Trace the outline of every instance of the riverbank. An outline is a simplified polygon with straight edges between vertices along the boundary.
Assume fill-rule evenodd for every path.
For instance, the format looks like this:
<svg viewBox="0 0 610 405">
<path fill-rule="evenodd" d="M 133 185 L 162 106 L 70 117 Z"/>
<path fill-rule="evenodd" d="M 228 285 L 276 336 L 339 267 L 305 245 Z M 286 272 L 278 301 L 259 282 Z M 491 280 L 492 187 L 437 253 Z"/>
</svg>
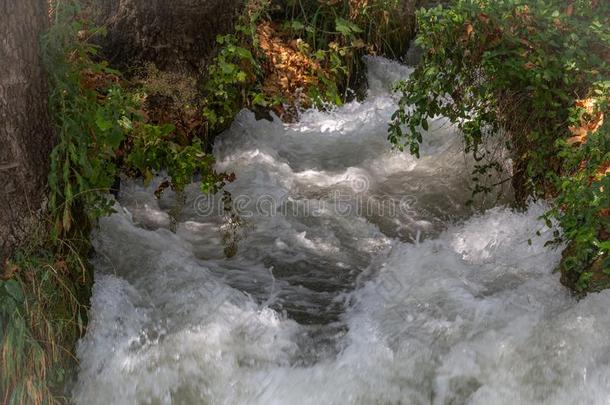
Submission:
<svg viewBox="0 0 610 405">
<path fill-rule="evenodd" d="M 385 275 L 367 280 L 381 272 L 376 260 L 410 260 L 423 237 L 428 253 L 441 252 L 440 264 L 421 257 L 412 276 L 428 285 L 418 270 L 458 261 L 464 274 L 448 271 L 447 286 L 458 295 L 466 289 L 453 276 L 478 286 L 472 296 L 513 299 L 513 290 L 496 288 L 503 276 L 520 292 L 534 295 L 539 308 L 520 308 L 498 321 L 506 326 L 495 330 L 500 335 L 513 322 L 529 324 L 550 312 L 563 314 L 548 321 L 549 328 L 561 328 L 561 316 L 573 323 L 582 309 L 561 290 L 536 284 L 556 280 L 532 270 L 534 264 L 550 274 L 552 265 L 562 271 L 561 281 L 580 296 L 608 287 L 609 194 L 608 97 L 608 36 L 605 4 L 593 1 L 570 5 L 552 1 L 533 6 L 458 2 L 452 7 L 420 11 L 418 25 L 423 61 L 399 88 L 404 96 L 398 101 L 391 96 L 388 81 L 405 79 L 412 70 L 391 62 L 361 57 L 372 54 L 402 57 L 415 30 L 414 9 L 423 3 L 391 1 L 305 2 L 302 8 L 288 2 L 249 1 L 236 21 L 235 31 L 221 34 L 211 53 L 194 69 L 172 66 L 165 52 L 123 61 L 129 68 L 120 73 L 100 57 L 94 41 L 101 33 L 91 22 L 89 10 L 62 1 L 50 13 L 55 23 L 44 41 L 57 139 L 49 177 L 49 195 L 38 237 L 4 263 L 0 294 L 4 403 L 64 401 L 61 390 L 74 363 L 73 343 L 87 330 L 87 307 L 93 281 L 88 261 L 92 256 L 101 275 L 93 310 L 98 319 L 78 356 L 85 360 L 77 395 L 81 401 L 109 398 L 199 398 L 250 399 L 257 388 L 239 378 L 260 378 L 266 362 L 275 370 L 296 366 L 295 374 L 338 372 L 332 360 L 367 347 L 351 344 L 367 336 L 354 321 L 362 309 L 346 301 L 362 299 L 368 289 L 386 289 Z M 153 368 L 160 356 L 175 353 L 162 342 L 165 336 L 183 343 L 194 335 L 196 341 L 230 351 L 233 345 L 257 343 L 261 329 L 266 340 L 277 333 L 284 339 L 269 359 L 247 345 L 243 354 L 230 352 L 228 363 L 251 364 L 254 373 L 212 362 L 214 372 L 245 385 L 236 398 L 222 391 L 201 392 L 192 384 L 210 364 L 197 360 L 192 375 L 168 366 L 161 386 L 133 391 L 112 376 L 137 383 L 143 374 L 117 366 L 124 359 Z M 428 376 L 411 374 L 392 363 L 365 356 L 373 364 L 385 364 L 399 376 L 412 377 L 425 387 L 417 395 L 497 395 L 501 390 L 491 379 L 454 375 L 445 381 L 439 368 L 428 369 Z M 215 342 L 194 324 L 210 321 L 199 312 L 183 326 L 173 317 L 190 306 L 172 296 L 180 290 L 211 312 L 218 310 L 209 300 L 227 294 L 232 307 L 223 309 L 228 325 L 215 318 L 209 325 L 247 338 Z M 385 340 L 374 350 L 409 350 L 398 320 L 389 313 L 367 319 Z M 174 305 L 177 313 L 148 308 L 147 278 L 134 272 L 145 265 L 176 289 L 154 305 Z M 520 219 L 530 235 L 526 241 L 489 232 L 490 247 L 467 231 L 476 223 L 489 230 L 493 223 L 521 230 Z M 292 218 L 252 219 L 259 229 L 233 207 L 262 199 L 267 214 L 280 208 Z M 467 163 L 456 158 L 455 143 L 434 136 L 435 124 L 458 123 L 453 137 L 466 145 Z M 208 223 L 194 211 L 199 194 L 216 193 L 217 218 Z M 137 326 L 121 335 L 106 336 L 108 325 L 122 326 L 120 312 L 143 306 L 147 315 L 132 314 Z M 114 246 L 116 234 L 141 247 L 140 256 L 113 257 L 104 244 Z M 564 389 L 541 391 L 526 384 L 519 398 L 573 398 L 574 392 Z M 403 288 L 407 277 L 397 263 L 389 273 L 402 281 L 389 300 L 397 299 L 425 293 Z M 107 364 L 100 359 L 96 338 L 125 349 Z M 522 213 L 490 207 L 507 202 L 512 194 L 498 192 L 511 182 Z M 161 240 L 173 249 L 166 259 L 130 238 L 136 235 L 158 247 Z M 587 300 L 593 303 L 594 341 L 607 321 L 596 311 L 604 296 Z M 330 203 L 336 208 L 358 209 L 353 217 L 331 216 L 318 223 Z M 533 254 L 522 261 L 508 261 L 501 247 L 507 245 Z M 405 148 L 422 159 L 390 151 L 382 125 L 393 122 L 388 138 L 400 149 Z M 385 212 L 363 212 L 357 196 L 371 190 L 373 207 Z M 432 347 L 429 361 L 454 350 L 459 343 Z M 425 322 L 457 322 L 452 308 Z M 112 371 L 97 396 L 98 367 Z M 468 346 L 484 358 L 485 344 L 469 340 Z M 381 254 L 395 239 L 404 253 Z M 553 372 L 579 374 L 561 364 L 551 365 Z M 488 271 L 498 278 L 482 280 L 474 269 Z M 552 247 L 568 246 L 560 263 Z M 538 331 L 521 339 L 506 333 L 525 347 Z M 141 257 L 154 257 L 168 267 L 158 268 Z M 97 256 L 91 250 L 89 231 L 94 230 Z M 272 377 L 274 390 L 283 393 L 281 381 Z M 392 384 L 386 398 L 400 398 Z M 362 376 L 347 373 L 347 386 Z M 478 310 L 474 304 L 461 308 L 471 315 Z M 427 305 L 442 305 L 429 297 L 420 297 Z M 533 233 L 535 215 L 545 219 Z M 173 256 L 179 252 L 189 257 L 186 264 Z M 99 257 L 101 250 L 111 259 L 111 267 Z M 581 363 L 603 375 L 587 358 Z M 474 319 L 465 329 L 481 331 Z M 186 346 L 184 354 L 196 357 L 196 350 Z M 523 381 L 494 362 L 516 382 Z M 451 171 L 442 161 L 464 169 Z M 323 391 L 321 399 L 340 395 Z M 121 208 L 107 193 L 118 195 Z M 301 209 L 312 210 L 317 214 L 305 216 Z M 532 196 L 548 203 L 530 203 Z M 282 228 L 287 234 L 272 240 Z M 189 283 L 206 287 L 190 290 Z M 363 366 L 350 357 L 346 363 Z M 171 386 L 178 379 L 185 388 Z M 353 397 L 365 401 L 368 393 Z"/>
</svg>

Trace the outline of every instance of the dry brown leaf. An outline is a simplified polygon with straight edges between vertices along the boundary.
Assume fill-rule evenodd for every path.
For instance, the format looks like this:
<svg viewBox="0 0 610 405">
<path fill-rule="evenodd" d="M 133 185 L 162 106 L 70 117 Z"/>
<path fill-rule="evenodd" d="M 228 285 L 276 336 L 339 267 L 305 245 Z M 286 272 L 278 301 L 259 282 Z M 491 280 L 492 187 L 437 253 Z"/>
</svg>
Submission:
<svg viewBox="0 0 610 405">
<path fill-rule="evenodd" d="M 523 66 L 525 69 L 530 70 L 536 68 L 536 65 L 535 64 L 531 62 L 528 62 L 523 65 Z"/>
<path fill-rule="evenodd" d="M 484 23 L 488 23 L 490 19 L 488 15 L 484 13 L 480 13 L 478 16 L 479 21 L 483 22 Z"/>
<path fill-rule="evenodd" d="M 596 180 L 600 180 L 607 175 L 610 174 L 610 162 L 605 162 L 607 163 L 602 164 L 598 169 L 595 176 Z"/>
<path fill-rule="evenodd" d="M 566 140 L 568 141 L 566 141 L 568 145 L 572 145 L 585 143 L 587 138 L 586 134 L 582 135 L 580 135 L 571 137 Z"/>
<path fill-rule="evenodd" d="M 582 99 L 576 100 L 575 105 L 578 107 L 583 108 L 589 113 L 593 113 L 593 112 L 595 108 L 595 99 L 591 98 L 587 98 L 589 99 Z"/>
<path fill-rule="evenodd" d="M 318 84 L 317 77 L 325 72 L 320 64 L 315 60 L 303 53 L 301 41 L 282 38 L 280 33 L 268 22 L 262 22 L 257 28 L 260 47 L 268 62 L 264 65 L 266 81 L 263 85 L 264 92 L 270 96 L 279 96 L 292 103 L 297 102 L 296 97 L 302 104 L 303 100 L 302 95 L 297 95 L 299 88 L 307 93 L 307 89 Z"/>
<path fill-rule="evenodd" d="M 474 29 L 471 23 L 467 22 L 465 25 L 464 30 L 464 34 L 463 39 L 465 40 L 467 40 L 471 37 L 474 30 Z"/>
<path fill-rule="evenodd" d="M 587 123 L 587 128 L 590 132 L 594 133 L 603 125 L 604 119 L 604 114 L 600 111 L 599 111 L 593 116 L 592 120 Z"/>
<path fill-rule="evenodd" d="M 12 263 L 7 259 L 5 259 L 4 262 L 2 276 L 1 274 L 0 279 L 6 280 L 10 279 L 19 271 L 19 267 Z"/>
</svg>

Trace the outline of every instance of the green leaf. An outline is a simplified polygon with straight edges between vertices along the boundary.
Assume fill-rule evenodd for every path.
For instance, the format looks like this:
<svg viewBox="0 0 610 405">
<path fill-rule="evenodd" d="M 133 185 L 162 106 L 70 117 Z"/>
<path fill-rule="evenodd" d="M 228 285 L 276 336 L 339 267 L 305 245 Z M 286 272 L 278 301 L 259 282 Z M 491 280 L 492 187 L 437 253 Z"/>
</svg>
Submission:
<svg viewBox="0 0 610 405">
<path fill-rule="evenodd" d="M 104 115 L 104 110 L 101 108 L 97 110 L 96 115 L 95 122 L 98 128 L 103 132 L 109 130 L 113 125 L 112 121 L 107 119 Z"/>
<path fill-rule="evenodd" d="M 335 18 L 336 31 L 346 36 L 351 36 L 356 33 L 361 33 L 364 31 L 355 24 L 351 22 L 340 17 Z"/>
<path fill-rule="evenodd" d="M 292 22 L 290 25 L 292 29 L 297 31 L 302 30 L 305 28 L 304 24 L 301 22 L 297 20 L 293 21 Z"/>
<path fill-rule="evenodd" d="M 429 128 L 427 119 L 422 119 L 421 124 L 422 128 L 426 131 L 428 131 Z"/>
<path fill-rule="evenodd" d="M 254 59 L 253 58 L 252 54 L 249 50 L 242 47 L 236 47 L 235 50 L 235 52 L 239 55 L 241 59 L 250 60 Z"/>
<path fill-rule="evenodd" d="M 246 73 L 242 71 L 241 71 L 237 73 L 236 77 L 239 82 L 245 82 L 247 78 Z"/>
<path fill-rule="evenodd" d="M 235 65 L 231 63 L 221 62 L 220 65 L 220 67 L 223 73 L 227 75 L 230 75 L 235 71 L 236 67 Z"/>
<path fill-rule="evenodd" d="M 124 134 L 123 131 L 119 130 L 114 130 L 116 131 L 110 131 L 108 134 L 107 141 L 109 146 L 114 150 L 118 149 L 122 142 L 124 138 Z"/>
</svg>

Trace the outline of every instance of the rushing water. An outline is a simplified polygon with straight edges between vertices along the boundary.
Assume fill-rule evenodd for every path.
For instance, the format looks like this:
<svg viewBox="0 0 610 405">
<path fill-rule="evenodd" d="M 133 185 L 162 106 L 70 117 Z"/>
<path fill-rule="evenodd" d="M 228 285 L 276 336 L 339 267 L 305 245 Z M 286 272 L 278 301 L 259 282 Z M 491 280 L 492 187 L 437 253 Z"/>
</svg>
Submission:
<svg viewBox="0 0 610 405">
<path fill-rule="evenodd" d="M 466 205 L 471 166 L 453 129 L 444 119 L 435 120 L 425 138 L 421 160 L 392 150 L 386 141 L 386 125 L 397 103 L 388 90 L 391 82 L 409 74 L 409 68 L 380 59 L 369 59 L 369 96 L 363 103 L 353 102 L 330 113 L 305 112 L 297 125 L 255 120 L 252 114 L 243 111 L 230 130 L 218 139 L 215 152 L 219 169 L 236 172 L 237 180 L 228 187 L 243 222 L 234 235 L 223 220 L 221 201 L 200 196 L 195 185 L 190 188 L 174 234 L 169 213 L 176 202 L 170 192 L 158 201 L 151 195 L 155 185 L 127 184 L 122 191 L 117 213 L 102 220 L 94 238 L 97 255 L 91 326 L 78 348 L 81 367 L 73 398 L 79 404 L 423 404 L 610 403 L 610 291 L 575 302 L 552 274 L 561 254 L 543 246 L 553 233 L 536 220 L 546 207 L 533 203 L 525 214 L 494 206 L 497 201 L 479 201 L 474 209 Z M 223 234 L 238 237 L 236 256 L 225 258 Z"/>
</svg>

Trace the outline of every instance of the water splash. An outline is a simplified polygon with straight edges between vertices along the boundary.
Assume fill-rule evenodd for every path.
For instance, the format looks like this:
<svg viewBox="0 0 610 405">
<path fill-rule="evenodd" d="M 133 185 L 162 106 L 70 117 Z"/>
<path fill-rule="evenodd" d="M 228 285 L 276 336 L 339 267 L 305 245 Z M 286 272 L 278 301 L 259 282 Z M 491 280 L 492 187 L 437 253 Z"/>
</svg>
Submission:
<svg viewBox="0 0 610 405">
<path fill-rule="evenodd" d="M 222 213 L 215 210 L 219 200 L 200 197 L 195 184 L 187 190 L 187 200 L 175 233 L 170 231 L 171 192 L 158 201 L 153 198 L 151 190 L 136 182 L 125 185 L 116 214 L 102 220 L 94 236 L 96 274 L 90 328 L 77 349 L 81 367 L 73 398 L 78 404 L 372 404 L 605 403 L 610 394 L 610 349 L 605 332 L 610 330 L 610 291 L 576 302 L 561 288 L 553 271 L 561 255 L 543 245 L 553 235 L 537 219 L 546 208 L 536 203 L 520 214 L 503 207 L 491 208 L 484 200 L 477 209 L 466 206 L 471 162 L 463 156 L 460 138 L 442 117 L 431 123 L 419 160 L 391 150 L 386 139 L 386 125 L 397 104 L 389 89 L 393 81 L 409 74 L 409 68 L 378 58 L 368 59 L 370 94 L 364 102 L 352 102 L 331 112 L 306 111 L 298 124 L 258 121 L 244 110 L 215 146 L 219 169 L 234 171 L 238 179 L 228 187 L 245 220 L 236 257 L 227 260 L 222 253 Z"/>
</svg>

